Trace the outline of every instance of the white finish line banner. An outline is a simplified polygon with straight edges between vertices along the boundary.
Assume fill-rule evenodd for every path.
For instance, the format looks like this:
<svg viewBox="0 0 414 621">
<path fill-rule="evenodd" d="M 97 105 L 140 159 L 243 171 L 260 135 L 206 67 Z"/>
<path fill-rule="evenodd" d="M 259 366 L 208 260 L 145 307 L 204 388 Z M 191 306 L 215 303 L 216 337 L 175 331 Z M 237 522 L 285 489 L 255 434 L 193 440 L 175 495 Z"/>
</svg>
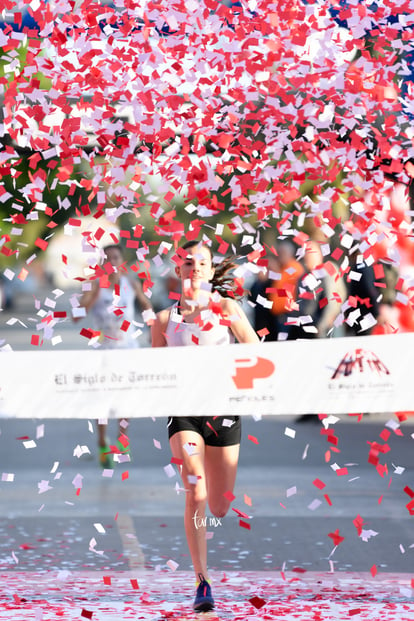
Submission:
<svg viewBox="0 0 414 621">
<path fill-rule="evenodd" d="M 240 415 L 295 415 L 307 413 L 324 413 L 328 414 L 407 411 L 414 410 L 414 332 L 394 335 L 359 337 L 206 347 L 183 347 L 150 349 L 65 351 L 5 352 L 0 354 L 0 416 L 26 418 L 100 418 L 120 416 L 133 417 Z"/>
</svg>

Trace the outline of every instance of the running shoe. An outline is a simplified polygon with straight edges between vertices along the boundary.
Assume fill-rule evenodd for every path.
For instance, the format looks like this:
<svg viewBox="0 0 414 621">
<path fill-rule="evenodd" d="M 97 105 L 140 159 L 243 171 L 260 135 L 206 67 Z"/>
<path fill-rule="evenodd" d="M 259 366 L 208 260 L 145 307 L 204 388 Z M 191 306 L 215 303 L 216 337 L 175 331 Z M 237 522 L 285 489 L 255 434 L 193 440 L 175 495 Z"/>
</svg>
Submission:
<svg viewBox="0 0 414 621">
<path fill-rule="evenodd" d="M 99 462 L 102 468 L 107 469 L 113 469 L 113 461 L 111 452 L 111 448 L 108 446 L 100 446 L 99 449 Z"/>
<path fill-rule="evenodd" d="M 202 574 L 199 574 L 200 583 L 198 585 L 194 602 L 193 606 L 194 612 L 205 612 L 214 609 L 214 600 L 212 596 L 211 587 L 209 583 Z"/>
</svg>

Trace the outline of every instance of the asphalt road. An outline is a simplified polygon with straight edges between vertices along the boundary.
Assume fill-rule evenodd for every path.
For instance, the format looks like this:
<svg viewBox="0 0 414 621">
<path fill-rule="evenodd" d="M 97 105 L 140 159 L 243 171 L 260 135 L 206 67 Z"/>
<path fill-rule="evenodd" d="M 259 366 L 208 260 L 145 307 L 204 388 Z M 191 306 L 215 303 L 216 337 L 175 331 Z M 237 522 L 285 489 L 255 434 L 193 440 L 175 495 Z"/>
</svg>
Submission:
<svg viewBox="0 0 414 621">
<path fill-rule="evenodd" d="M 212 521 L 209 527 L 209 562 L 212 569 L 252 571 L 304 569 L 314 571 L 369 571 L 374 564 L 382 572 L 411 572 L 414 565 L 413 517 L 406 507 L 410 499 L 404 488 L 413 486 L 413 459 L 414 425 L 403 423 L 398 434 L 393 430 L 387 443 L 390 449 L 379 461 L 389 469 L 387 475 L 368 462 L 370 442 L 384 443 L 380 436 L 386 422 L 376 417 L 376 421 L 350 422 L 346 419 L 335 424 L 338 452 L 333 452 L 320 423 L 297 423 L 288 418 L 244 419 L 242 448 L 233 508 L 250 516 L 242 521 L 251 528 L 240 525 L 240 516 L 233 509 L 219 524 Z M 171 561 L 183 570 L 191 569 L 182 524 L 183 495 L 175 489 L 180 486 L 179 476 L 168 477 L 163 468 L 171 462 L 164 420 L 138 419 L 131 421 L 129 429 L 132 448 L 132 462 L 116 464 L 112 472 L 103 472 L 97 461 L 95 426 L 89 421 L 8 419 L 0 421 L 0 503 L 3 517 L 0 527 L 0 569 L 17 571 L 107 569 L 164 568 Z M 74 457 L 75 448 L 87 446 L 91 454 Z M 335 547 L 333 537 L 334 532 L 344 539 Z M 297 430 L 294 438 L 286 434 L 286 427 Z M 112 420 L 109 431 L 115 439 L 116 427 Z"/>
</svg>

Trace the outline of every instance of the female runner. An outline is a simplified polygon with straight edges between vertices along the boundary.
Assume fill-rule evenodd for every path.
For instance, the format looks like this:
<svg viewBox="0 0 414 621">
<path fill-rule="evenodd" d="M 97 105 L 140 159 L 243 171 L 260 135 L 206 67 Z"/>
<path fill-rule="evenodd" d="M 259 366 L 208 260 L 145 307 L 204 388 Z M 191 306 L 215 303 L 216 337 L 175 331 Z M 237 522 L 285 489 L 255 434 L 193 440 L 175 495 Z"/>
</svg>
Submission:
<svg viewBox="0 0 414 621">
<path fill-rule="evenodd" d="M 229 494 L 234 489 L 239 453 L 241 430 L 241 422 L 238 416 L 184 417 L 169 417 L 168 430 L 172 455 L 182 463 L 181 475 L 186 492 L 184 522 L 186 537 L 196 577 L 196 594 L 193 607 L 195 611 L 206 611 L 215 608 L 208 576 L 205 516 L 206 502 L 215 517 L 225 517 L 230 505 Z M 240 305 L 231 297 L 235 284 L 228 272 L 236 266 L 227 260 L 217 267 L 213 268 L 212 255 L 208 246 L 200 242 L 192 241 L 185 244 L 176 256 L 176 273 L 181 282 L 181 296 L 178 303 L 158 313 L 152 328 L 152 347 L 199 345 L 224 345 L 236 341 L 240 343 L 255 343 L 259 340 Z M 226 318 L 231 326 L 220 324 L 220 318 Z M 208 330 L 202 330 L 209 323 Z"/>
</svg>

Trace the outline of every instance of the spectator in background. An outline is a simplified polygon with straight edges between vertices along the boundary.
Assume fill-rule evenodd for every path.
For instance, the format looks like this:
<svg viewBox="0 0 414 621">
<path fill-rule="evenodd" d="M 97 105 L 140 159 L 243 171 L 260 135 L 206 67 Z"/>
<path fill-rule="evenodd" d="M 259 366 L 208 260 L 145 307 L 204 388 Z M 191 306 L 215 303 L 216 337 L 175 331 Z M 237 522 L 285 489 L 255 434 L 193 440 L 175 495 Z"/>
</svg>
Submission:
<svg viewBox="0 0 414 621">
<path fill-rule="evenodd" d="M 371 334 L 375 335 L 382 334 L 392 334 L 398 331 L 404 331 L 401 322 L 401 309 L 396 301 L 396 291 L 399 275 L 398 271 L 394 266 L 383 263 L 383 276 L 378 279 L 383 283 L 385 288 L 380 288 L 380 296 L 379 298 L 377 323 L 372 329 Z"/>
<path fill-rule="evenodd" d="M 107 288 L 100 286 L 100 281 L 97 277 L 92 283 L 89 290 L 85 290 L 80 300 L 80 306 L 85 308 L 85 313 L 91 313 L 93 329 L 100 332 L 100 346 L 105 349 L 115 349 L 122 348 L 127 349 L 139 347 L 137 340 L 133 335 L 132 327 L 126 330 L 122 328 L 124 321 L 132 323 L 135 317 L 135 301 L 138 301 L 141 311 L 151 309 L 150 302 L 144 294 L 140 281 L 130 279 L 127 272 L 121 246 L 115 244 L 106 246 L 104 250 L 105 257 L 110 266 L 105 272 L 109 272 Z M 107 424 L 103 422 L 98 422 L 98 436 L 99 458 L 101 466 L 105 468 L 112 468 L 112 453 L 107 437 Z M 122 418 L 119 423 L 118 447 L 120 452 L 125 453 L 129 452 L 129 440 L 125 432 L 129 422 Z M 111 411 L 112 416 L 117 413 Z M 75 320 L 80 319 L 79 315 Z"/>
<path fill-rule="evenodd" d="M 345 313 L 345 331 L 347 336 L 370 335 L 376 323 L 379 313 L 379 306 L 378 299 L 381 291 L 375 287 L 375 275 L 373 267 L 365 263 L 363 257 L 355 252 L 350 256 L 350 270 L 346 279 L 348 300 L 348 307 Z"/>
<path fill-rule="evenodd" d="M 323 265 L 323 258 L 320 245 L 317 241 L 311 241 L 306 243 L 303 259 L 304 271 L 297 284 L 297 307 L 289 316 L 287 323 L 290 323 L 288 340 L 319 338 L 328 336 L 341 309 L 341 305 L 346 297 L 346 291 L 344 283 L 338 275 L 334 275 L 334 265 L 328 272 L 327 267 Z"/>
<path fill-rule="evenodd" d="M 346 296 L 345 285 L 338 275 L 334 276 L 334 266 L 328 271 L 327 266 L 323 266 L 323 259 L 320 244 L 314 240 L 306 243 L 303 259 L 304 271 L 297 284 L 297 301 L 296 308 L 287 319 L 289 326 L 288 340 L 321 338 L 327 336 L 333 326 L 335 319 L 341 311 L 341 305 Z M 296 422 L 319 422 L 319 416 L 315 414 L 305 414 L 296 418 Z"/>
<path fill-rule="evenodd" d="M 249 299 L 253 306 L 253 324 L 256 332 L 264 341 L 275 340 L 272 338 L 273 328 L 273 315 L 271 311 L 272 302 L 269 299 L 266 290 L 270 288 L 272 284 L 272 276 L 279 272 L 279 263 L 277 258 L 274 254 L 270 253 L 262 262 L 263 270 L 259 272 L 255 280 L 250 288 Z"/>
<path fill-rule="evenodd" d="M 277 249 L 279 268 L 278 278 L 273 280 L 270 287 L 265 290 L 272 303 L 271 311 L 272 315 L 272 321 L 269 339 L 273 341 L 288 339 L 290 326 L 287 324 L 287 320 L 293 309 L 297 293 L 297 285 L 304 272 L 303 266 L 295 259 L 295 246 L 289 239 L 278 242 Z"/>
</svg>

